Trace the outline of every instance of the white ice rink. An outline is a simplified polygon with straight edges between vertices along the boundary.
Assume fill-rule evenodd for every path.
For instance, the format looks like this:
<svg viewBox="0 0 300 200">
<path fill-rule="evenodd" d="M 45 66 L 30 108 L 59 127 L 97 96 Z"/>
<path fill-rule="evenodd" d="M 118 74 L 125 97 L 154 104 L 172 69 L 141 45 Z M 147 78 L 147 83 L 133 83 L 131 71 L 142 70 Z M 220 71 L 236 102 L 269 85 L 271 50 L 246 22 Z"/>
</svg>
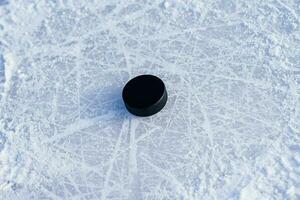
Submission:
<svg viewBox="0 0 300 200">
<path fill-rule="evenodd" d="M 0 0 L 0 200 L 48 200 L 52 199 L 83 200 L 214 200 L 300 200 L 300 0 L 138 0 L 134 1 L 128 0 Z M 123 104 L 121 94 L 123 86 L 131 78 L 144 73 L 158 75 L 166 84 L 169 97 L 167 105 L 159 114 L 146 118 L 134 117 L 128 113 Z"/>
</svg>

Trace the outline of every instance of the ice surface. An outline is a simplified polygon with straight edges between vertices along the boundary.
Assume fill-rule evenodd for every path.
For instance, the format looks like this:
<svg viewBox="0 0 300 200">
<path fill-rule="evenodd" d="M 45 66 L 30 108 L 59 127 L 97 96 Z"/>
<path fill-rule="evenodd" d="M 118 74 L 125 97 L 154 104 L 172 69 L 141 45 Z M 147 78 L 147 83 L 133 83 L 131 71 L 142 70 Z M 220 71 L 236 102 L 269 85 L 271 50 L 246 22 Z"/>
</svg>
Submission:
<svg viewBox="0 0 300 200">
<path fill-rule="evenodd" d="M 111 199 L 146 200 L 253 199 L 300 199 L 300 0 L 207 0 L 189 1 L 170 0 L 102 1 L 42 0 L 36 1 L 0 0 L 0 199 L 10 200 L 19 199 Z M 129 79 L 144 72 L 159 76 L 165 81 L 170 99 L 165 108 L 158 114 L 148 118 L 133 117 L 125 110 L 121 97 L 121 89 Z"/>
</svg>

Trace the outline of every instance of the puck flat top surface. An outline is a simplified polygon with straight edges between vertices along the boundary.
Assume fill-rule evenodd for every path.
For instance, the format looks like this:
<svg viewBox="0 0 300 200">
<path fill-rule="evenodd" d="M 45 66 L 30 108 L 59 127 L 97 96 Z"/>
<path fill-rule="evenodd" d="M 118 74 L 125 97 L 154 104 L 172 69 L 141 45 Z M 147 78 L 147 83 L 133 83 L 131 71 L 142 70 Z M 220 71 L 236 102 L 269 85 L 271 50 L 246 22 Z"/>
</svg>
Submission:
<svg viewBox="0 0 300 200">
<path fill-rule="evenodd" d="M 130 80 L 125 86 L 123 90 L 122 96 L 126 107 L 129 112 L 135 115 L 140 116 L 149 116 L 154 114 L 160 111 L 165 105 L 167 101 L 167 94 L 166 90 L 165 85 L 161 79 L 155 76 L 151 75 L 140 75 Z"/>
</svg>

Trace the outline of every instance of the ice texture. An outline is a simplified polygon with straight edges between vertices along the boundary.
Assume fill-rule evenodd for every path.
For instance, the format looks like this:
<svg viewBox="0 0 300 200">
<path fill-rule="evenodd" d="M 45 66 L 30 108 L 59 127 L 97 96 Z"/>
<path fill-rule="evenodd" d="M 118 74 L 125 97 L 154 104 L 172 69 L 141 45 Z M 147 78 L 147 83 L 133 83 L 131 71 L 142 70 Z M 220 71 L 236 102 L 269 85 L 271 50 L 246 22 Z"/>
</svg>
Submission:
<svg viewBox="0 0 300 200">
<path fill-rule="evenodd" d="M 87 1 L 77 0 L 0 0 L 0 200 L 88 199 L 129 200 L 198 200 L 202 199 L 253 200 L 283 199 L 296 200 L 300 198 L 300 0 L 126 0 Z M 163 79 L 166 85 L 169 97 L 167 105 L 159 114 L 146 118 L 134 117 L 126 111 L 121 98 L 122 88 L 129 79 L 144 73 L 157 75 Z"/>
</svg>

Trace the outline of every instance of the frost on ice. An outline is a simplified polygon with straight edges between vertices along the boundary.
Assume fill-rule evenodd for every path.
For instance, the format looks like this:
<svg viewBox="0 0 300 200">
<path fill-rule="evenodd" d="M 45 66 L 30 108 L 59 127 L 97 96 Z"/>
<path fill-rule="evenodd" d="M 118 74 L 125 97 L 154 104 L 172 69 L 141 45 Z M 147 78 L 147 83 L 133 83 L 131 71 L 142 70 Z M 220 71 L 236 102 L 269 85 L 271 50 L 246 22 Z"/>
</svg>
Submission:
<svg viewBox="0 0 300 200">
<path fill-rule="evenodd" d="M 209 0 L 189 1 L 170 0 L 102 1 L 43 0 L 39 1 L 0 0 L 0 199 L 128 199 L 132 200 L 149 199 L 300 199 L 300 1 L 276 0 L 272 1 L 254 0 Z M 160 76 L 168 86 L 169 100 L 162 112 L 149 118 L 139 118 L 129 115 L 124 108 L 120 94 L 123 86 L 131 78 L 144 72 Z"/>
</svg>

